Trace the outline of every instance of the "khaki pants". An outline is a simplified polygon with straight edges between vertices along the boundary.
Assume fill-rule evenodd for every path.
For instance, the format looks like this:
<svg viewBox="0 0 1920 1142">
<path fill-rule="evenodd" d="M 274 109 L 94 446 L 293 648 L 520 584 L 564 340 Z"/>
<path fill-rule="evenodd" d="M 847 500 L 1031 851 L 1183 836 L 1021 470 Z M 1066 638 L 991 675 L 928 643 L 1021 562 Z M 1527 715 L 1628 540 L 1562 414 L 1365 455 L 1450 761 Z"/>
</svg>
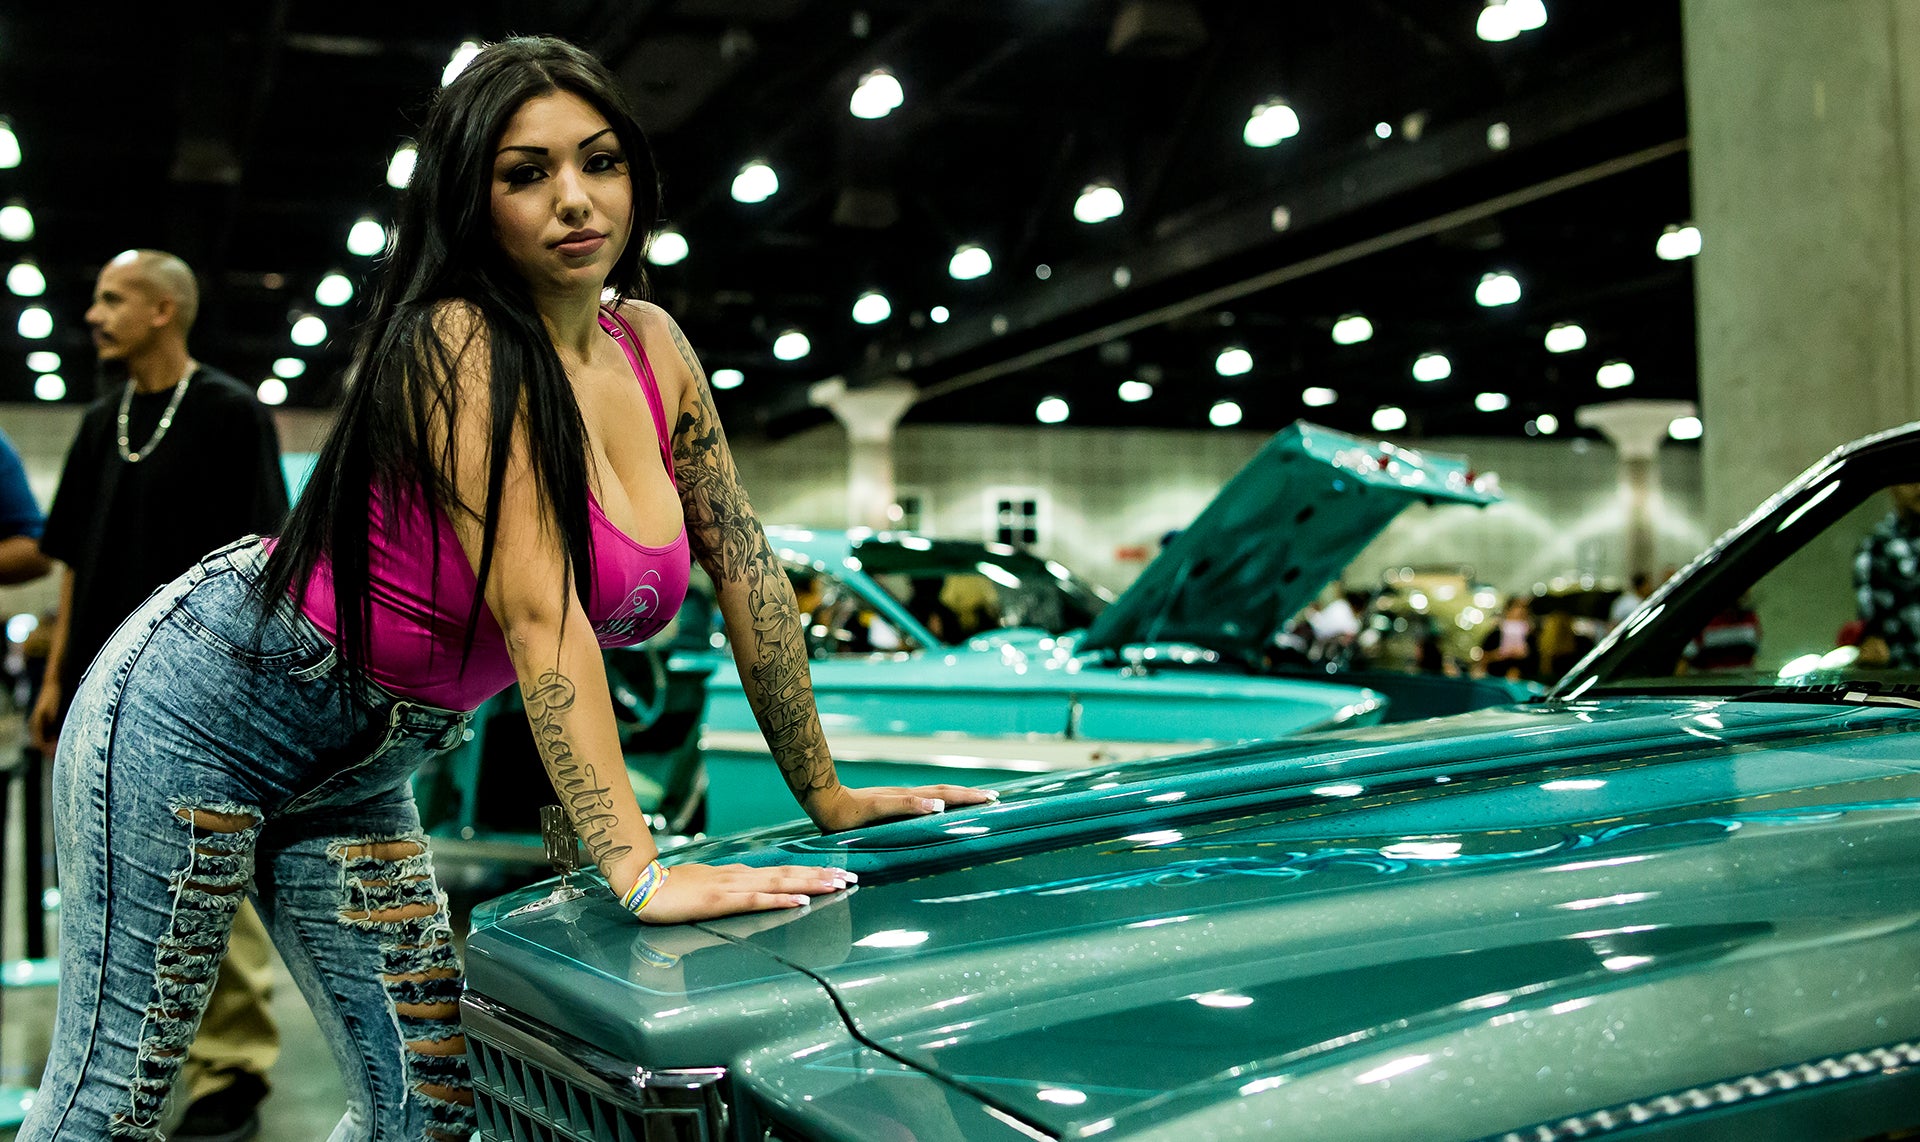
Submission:
<svg viewBox="0 0 1920 1142">
<path fill-rule="evenodd" d="M 271 939 L 251 903 L 243 902 L 235 918 L 228 948 L 197 1035 L 189 1050 L 182 1076 L 187 1103 L 229 1087 L 241 1073 L 251 1073 L 264 1080 L 280 1052 L 279 1034 L 269 1009 L 273 954 Z"/>
</svg>

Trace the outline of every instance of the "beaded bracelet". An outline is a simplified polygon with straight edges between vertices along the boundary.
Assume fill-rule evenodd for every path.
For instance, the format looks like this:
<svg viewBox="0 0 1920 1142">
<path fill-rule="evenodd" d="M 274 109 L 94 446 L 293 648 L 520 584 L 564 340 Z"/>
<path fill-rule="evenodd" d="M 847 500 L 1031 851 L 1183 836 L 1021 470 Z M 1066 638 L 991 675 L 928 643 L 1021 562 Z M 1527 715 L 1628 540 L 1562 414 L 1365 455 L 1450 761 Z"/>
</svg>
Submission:
<svg viewBox="0 0 1920 1142">
<path fill-rule="evenodd" d="M 668 871 L 657 859 L 649 862 L 635 883 L 621 899 L 622 907 L 637 916 L 646 908 L 666 881 Z"/>
</svg>

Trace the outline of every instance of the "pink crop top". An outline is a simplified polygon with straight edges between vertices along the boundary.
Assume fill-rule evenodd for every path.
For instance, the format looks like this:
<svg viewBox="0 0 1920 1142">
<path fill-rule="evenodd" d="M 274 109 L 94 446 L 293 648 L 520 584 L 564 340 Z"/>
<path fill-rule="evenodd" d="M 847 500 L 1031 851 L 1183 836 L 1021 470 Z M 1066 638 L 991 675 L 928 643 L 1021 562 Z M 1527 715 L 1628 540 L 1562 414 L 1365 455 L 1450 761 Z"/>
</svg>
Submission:
<svg viewBox="0 0 1920 1142">
<path fill-rule="evenodd" d="M 517 681 L 502 630 L 483 602 L 470 654 L 462 668 L 465 627 L 478 584 L 445 510 L 414 497 L 395 520 L 388 520 L 377 495 L 370 504 L 370 676 L 397 696 L 446 709 L 471 710 Z M 684 524 L 674 542 L 661 548 L 641 544 L 615 528 L 589 490 L 593 569 L 589 620 L 602 648 L 635 645 L 660 632 L 680 609 L 689 583 L 690 557 Z M 620 315 L 602 309 L 600 326 L 620 344 L 644 390 L 669 478 L 675 478 L 668 431 L 660 390 L 637 335 Z M 329 565 L 323 557 L 306 589 L 302 612 L 334 643 L 339 637 Z M 431 529 L 431 542 L 421 542 L 422 533 Z"/>
</svg>

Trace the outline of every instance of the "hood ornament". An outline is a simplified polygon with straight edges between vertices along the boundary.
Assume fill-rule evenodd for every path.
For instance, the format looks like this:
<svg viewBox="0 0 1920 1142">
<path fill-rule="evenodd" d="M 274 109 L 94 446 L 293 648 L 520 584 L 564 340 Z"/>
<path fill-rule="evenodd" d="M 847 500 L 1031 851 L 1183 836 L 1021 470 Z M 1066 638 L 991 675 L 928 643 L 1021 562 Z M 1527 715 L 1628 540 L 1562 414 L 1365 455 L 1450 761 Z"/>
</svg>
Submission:
<svg viewBox="0 0 1920 1142">
<path fill-rule="evenodd" d="M 586 895 L 586 891 L 575 884 L 573 875 L 580 870 L 579 838 L 563 808 L 557 804 L 541 806 L 539 811 L 541 836 L 547 860 L 561 879 L 549 896 L 510 912 L 510 917 L 545 909 Z"/>
</svg>

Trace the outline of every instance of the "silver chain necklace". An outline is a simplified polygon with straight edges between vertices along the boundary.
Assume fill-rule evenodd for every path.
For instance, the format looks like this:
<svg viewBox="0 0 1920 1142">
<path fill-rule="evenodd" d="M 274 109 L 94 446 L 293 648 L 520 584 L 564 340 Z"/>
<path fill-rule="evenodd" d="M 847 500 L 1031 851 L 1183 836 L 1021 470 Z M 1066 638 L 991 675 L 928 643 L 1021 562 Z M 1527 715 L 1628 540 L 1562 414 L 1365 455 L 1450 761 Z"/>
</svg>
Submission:
<svg viewBox="0 0 1920 1142">
<path fill-rule="evenodd" d="M 189 358 L 186 371 L 174 387 L 174 392 L 150 439 L 138 451 L 130 450 L 129 425 L 129 414 L 135 390 L 135 383 L 130 378 L 120 402 L 117 421 L 118 435 L 117 440 L 119 453 L 126 462 L 135 463 L 150 455 L 163 439 L 175 418 L 197 364 Z"/>
</svg>

